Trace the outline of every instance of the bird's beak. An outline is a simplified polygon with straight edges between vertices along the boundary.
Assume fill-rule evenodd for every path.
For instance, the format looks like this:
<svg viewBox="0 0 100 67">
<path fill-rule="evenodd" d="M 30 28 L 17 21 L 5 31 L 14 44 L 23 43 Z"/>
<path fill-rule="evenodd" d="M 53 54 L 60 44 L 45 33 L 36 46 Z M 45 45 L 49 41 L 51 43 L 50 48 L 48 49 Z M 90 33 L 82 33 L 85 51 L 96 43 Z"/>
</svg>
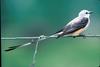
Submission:
<svg viewBox="0 0 100 67">
<path fill-rule="evenodd" d="M 92 14 L 93 12 L 94 11 L 90 11 L 89 14 Z"/>
</svg>

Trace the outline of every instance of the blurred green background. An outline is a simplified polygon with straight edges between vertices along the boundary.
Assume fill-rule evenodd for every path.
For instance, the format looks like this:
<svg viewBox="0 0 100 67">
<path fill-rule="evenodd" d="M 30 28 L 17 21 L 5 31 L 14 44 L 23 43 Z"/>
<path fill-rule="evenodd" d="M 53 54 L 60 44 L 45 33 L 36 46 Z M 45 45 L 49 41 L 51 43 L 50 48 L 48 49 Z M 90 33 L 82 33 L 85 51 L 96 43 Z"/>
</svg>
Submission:
<svg viewBox="0 0 100 67">
<path fill-rule="evenodd" d="M 90 26 L 86 32 L 84 33 L 87 34 L 94 35 L 99 34 L 100 36 L 100 0 L 1 0 L 1 33 L 2 37 L 13 37 L 26 36 L 24 37 L 31 36 L 39 36 L 43 34 L 44 35 L 50 35 L 53 33 L 54 33 L 60 29 L 67 23 L 71 20 L 76 17 L 81 10 L 85 9 L 89 10 L 94 11 L 94 14 L 91 15 L 91 22 Z M 37 56 L 36 57 L 36 67 L 98 67 L 100 63 L 100 38 L 85 38 L 87 39 L 79 38 L 71 38 L 67 37 L 65 38 L 61 38 L 57 39 L 53 38 L 43 41 L 39 43 L 38 52 Z M 10 52 L 4 52 L 4 48 L 5 49 L 10 46 L 23 44 L 28 42 L 31 40 L 2 40 L 2 67 L 30 67 L 30 66 L 32 62 L 32 58 L 34 51 L 34 44 L 26 47 L 20 48 Z"/>
</svg>

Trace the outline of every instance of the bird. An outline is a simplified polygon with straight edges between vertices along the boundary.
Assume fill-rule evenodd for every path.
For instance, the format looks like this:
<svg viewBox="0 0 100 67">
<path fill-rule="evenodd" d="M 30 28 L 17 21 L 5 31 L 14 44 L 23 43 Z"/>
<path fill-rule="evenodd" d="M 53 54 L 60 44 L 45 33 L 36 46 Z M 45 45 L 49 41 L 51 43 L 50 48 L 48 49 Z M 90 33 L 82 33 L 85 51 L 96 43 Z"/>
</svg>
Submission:
<svg viewBox="0 0 100 67">
<path fill-rule="evenodd" d="M 90 23 L 90 14 L 94 13 L 92 12 L 94 11 L 82 10 L 81 10 L 76 18 L 72 20 L 67 24 L 60 30 L 58 31 L 52 35 L 50 36 L 56 36 L 54 35 L 58 36 L 55 38 L 59 38 L 65 35 L 69 35 L 78 36 L 84 31 L 87 29 Z M 20 45 L 8 47 L 8 49 L 4 50 L 8 52 L 9 51 L 17 49 L 17 48 L 29 45 L 34 42 L 32 41 L 31 43 L 27 43 L 23 45 Z"/>
<path fill-rule="evenodd" d="M 87 30 L 88 26 L 89 28 L 90 22 L 90 15 L 94 12 L 92 11 L 87 10 L 83 9 L 85 10 L 81 10 L 76 18 L 75 18 L 68 23 L 61 29 L 55 33 L 57 36 L 57 38 L 59 38 L 65 35 L 79 36 L 80 35 L 85 36 L 81 34 L 86 30 Z"/>
</svg>

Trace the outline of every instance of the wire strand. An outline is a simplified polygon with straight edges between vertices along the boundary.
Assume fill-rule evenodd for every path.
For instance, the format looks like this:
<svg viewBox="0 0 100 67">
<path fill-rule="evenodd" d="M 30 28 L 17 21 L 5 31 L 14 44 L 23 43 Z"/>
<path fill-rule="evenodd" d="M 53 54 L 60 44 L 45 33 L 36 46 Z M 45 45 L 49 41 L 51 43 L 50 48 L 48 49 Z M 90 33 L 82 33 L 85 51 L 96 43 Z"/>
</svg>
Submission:
<svg viewBox="0 0 100 67">
<path fill-rule="evenodd" d="M 3 37 L 0 39 L 5 40 L 18 40 L 22 39 L 20 40 L 29 39 L 39 39 L 37 38 L 41 37 L 41 41 L 42 40 L 49 38 L 56 38 L 58 36 L 54 35 L 48 36 L 42 35 L 41 36 L 37 37 Z M 85 35 L 85 37 L 100 37 L 100 35 Z M 64 35 L 66 36 L 62 36 L 65 37 L 74 37 L 71 35 Z M 82 36 L 75 36 L 78 37 L 84 37 Z"/>
</svg>

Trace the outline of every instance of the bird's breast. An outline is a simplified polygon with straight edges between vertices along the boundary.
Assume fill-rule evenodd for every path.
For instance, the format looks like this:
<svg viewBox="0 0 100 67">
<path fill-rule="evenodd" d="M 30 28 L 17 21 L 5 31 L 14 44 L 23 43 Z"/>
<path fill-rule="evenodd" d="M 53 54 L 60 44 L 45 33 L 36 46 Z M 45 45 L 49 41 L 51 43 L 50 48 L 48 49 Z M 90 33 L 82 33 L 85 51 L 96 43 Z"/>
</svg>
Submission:
<svg viewBox="0 0 100 67">
<path fill-rule="evenodd" d="M 81 34 L 79 33 L 81 33 L 86 29 L 83 28 L 78 30 L 71 34 L 74 36 L 77 36 Z"/>
</svg>

